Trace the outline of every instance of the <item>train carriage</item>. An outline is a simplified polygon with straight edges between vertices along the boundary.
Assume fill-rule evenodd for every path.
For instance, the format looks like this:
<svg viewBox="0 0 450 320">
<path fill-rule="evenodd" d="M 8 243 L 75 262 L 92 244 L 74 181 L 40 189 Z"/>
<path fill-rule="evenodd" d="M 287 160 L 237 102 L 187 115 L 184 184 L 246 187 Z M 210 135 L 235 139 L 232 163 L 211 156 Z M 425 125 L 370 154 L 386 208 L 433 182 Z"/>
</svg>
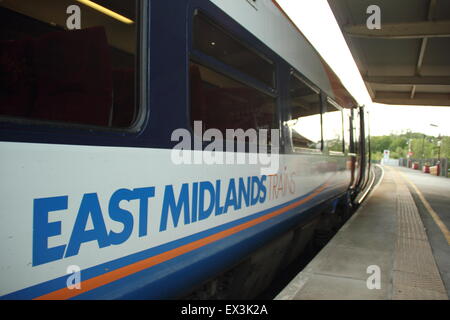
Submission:
<svg viewBox="0 0 450 320">
<path fill-rule="evenodd" d="M 208 298 L 254 298 L 266 289 L 272 279 L 298 257 L 311 242 L 321 243 L 347 218 L 359 201 L 370 178 L 367 114 L 346 90 L 333 72 L 275 1 L 265 0 L 70 1 L 62 0 L 5 0 L 0 3 L 1 38 L 0 43 L 0 244 L 0 298 L 5 299 L 129 299 Z M 252 139 L 251 133 L 270 133 L 267 139 Z M 235 136 L 226 136 L 231 131 L 245 134 L 241 144 Z M 184 150 L 177 150 L 183 136 L 188 136 Z"/>
</svg>

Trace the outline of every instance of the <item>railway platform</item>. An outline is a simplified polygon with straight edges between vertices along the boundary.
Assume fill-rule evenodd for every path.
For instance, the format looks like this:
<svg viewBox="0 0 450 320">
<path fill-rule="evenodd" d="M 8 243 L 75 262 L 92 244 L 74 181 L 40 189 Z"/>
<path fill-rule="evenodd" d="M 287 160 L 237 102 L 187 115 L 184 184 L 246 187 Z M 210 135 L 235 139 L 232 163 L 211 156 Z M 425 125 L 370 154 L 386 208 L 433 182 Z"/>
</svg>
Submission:
<svg viewBox="0 0 450 320">
<path fill-rule="evenodd" d="M 450 293 L 450 215 L 450 179 L 432 176 L 409 169 L 397 167 L 384 167 L 382 177 L 366 200 L 352 217 L 316 256 L 274 299 L 279 300 L 316 300 L 320 299 L 331 300 L 367 300 L 447 300 Z"/>
</svg>

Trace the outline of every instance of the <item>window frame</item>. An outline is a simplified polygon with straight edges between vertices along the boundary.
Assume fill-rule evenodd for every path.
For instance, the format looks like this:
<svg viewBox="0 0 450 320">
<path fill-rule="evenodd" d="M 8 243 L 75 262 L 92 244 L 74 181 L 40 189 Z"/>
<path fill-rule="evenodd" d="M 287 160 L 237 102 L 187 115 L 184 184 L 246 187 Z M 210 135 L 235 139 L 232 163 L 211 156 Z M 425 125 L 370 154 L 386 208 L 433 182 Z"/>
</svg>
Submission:
<svg viewBox="0 0 450 320">
<path fill-rule="evenodd" d="M 135 117 L 131 125 L 126 128 L 103 126 L 99 126 L 87 124 L 27 118 L 11 117 L 0 115 L 0 128 L 10 128 L 15 129 L 19 128 L 22 131 L 37 133 L 45 133 L 52 132 L 55 134 L 78 134 L 84 136 L 98 135 L 101 134 L 127 136 L 135 136 L 143 130 L 148 117 L 147 96 L 146 90 L 148 83 L 148 54 L 149 50 L 148 46 L 149 24 L 149 2 L 142 0 L 136 0 L 136 29 L 135 33 L 136 45 L 135 66 L 135 84 L 134 88 L 135 92 Z"/>
<path fill-rule="evenodd" d="M 323 125 L 323 100 L 322 102 L 323 93 L 321 89 L 317 86 L 312 83 L 309 79 L 296 70 L 291 67 L 291 72 L 290 70 L 287 88 L 287 106 L 289 114 L 291 113 L 290 106 L 291 97 L 289 93 L 292 83 L 292 78 L 295 78 L 299 81 L 303 83 L 318 95 L 319 99 L 320 129 L 320 149 L 302 148 L 296 148 L 293 143 L 292 132 L 289 133 L 289 136 L 291 148 L 291 152 L 294 154 L 305 154 L 324 155 Z"/>
<path fill-rule="evenodd" d="M 279 70 L 278 59 L 270 49 L 246 29 L 241 25 L 226 15 L 222 12 L 216 13 L 201 4 L 193 4 L 188 11 L 188 24 L 187 33 L 188 47 L 186 59 L 187 71 L 187 88 L 188 92 L 187 97 L 187 123 L 186 127 L 194 135 L 193 121 L 198 119 L 192 119 L 191 92 L 191 88 L 189 66 L 191 62 L 198 64 L 233 80 L 258 91 L 274 99 L 275 112 L 274 113 L 275 118 L 273 123 L 277 123 L 279 132 L 278 140 L 279 152 L 282 150 L 282 142 L 281 113 L 279 87 Z M 273 65 L 273 88 L 256 78 L 194 48 L 194 19 L 197 14 L 201 14 L 208 20 L 222 31 L 245 47 Z M 245 140 L 245 152 L 248 154 L 254 145 Z M 267 144 L 266 149 L 269 154 L 271 151 L 271 145 Z M 259 152 L 259 140 L 255 147 Z M 203 142 L 203 148 L 209 144 L 209 142 Z M 227 143 L 225 136 L 222 142 Z"/>
<path fill-rule="evenodd" d="M 235 31 L 230 28 L 227 28 L 226 23 L 221 23 L 216 20 L 213 15 L 203 8 L 195 7 L 189 12 L 188 44 L 189 48 L 188 53 L 188 60 L 192 60 L 194 62 L 205 66 L 234 80 L 254 88 L 274 98 L 278 97 L 277 66 L 276 59 L 270 59 L 269 53 L 269 49 L 262 44 L 257 44 L 254 46 L 249 46 L 248 42 L 252 42 L 254 44 L 259 41 L 247 30 L 242 26 L 236 26 L 241 30 L 239 33 L 241 37 L 237 36 Z M 204 53 L 194 48 L 194 19 L 199 13 L 229 36 L 254 53 L 273 65 L 273 87 L 268 86 L 263 82 L 252 76 L 238 69 Z M 253 41 L 246 39 L 250 37 L 254 38 Z"/>
</svg>

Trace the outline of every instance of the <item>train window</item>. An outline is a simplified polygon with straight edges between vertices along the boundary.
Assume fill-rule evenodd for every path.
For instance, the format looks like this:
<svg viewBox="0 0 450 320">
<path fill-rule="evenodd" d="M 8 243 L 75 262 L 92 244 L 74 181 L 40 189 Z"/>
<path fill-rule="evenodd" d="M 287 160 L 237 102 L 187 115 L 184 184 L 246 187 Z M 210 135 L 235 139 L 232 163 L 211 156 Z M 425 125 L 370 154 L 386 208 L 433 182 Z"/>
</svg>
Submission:
<svg viewBox="0 0 450 320">
<path fill-rule="evenodd" d="M 295 76 L 291 76 L 290 86 L 289 109 L 290 117 L 287 122 L 291 132 L 293 148 L 297 152 L 307 150 L 321 151 L 322 138 L 321 127 L 321 100 L 320 93 Z"/>
<path fill-rule="evenodd" d="M 34 0 L 2 0 L 0 4 L 0 82 L 0 118 L 4 120 L 11 119 L 24 119 L 107 127 L 124 128 L 131 126 L 137 114 L 136 97 L 137 86 L 136 82 L 137 46 L 139 20 L 136 13 L 139 1 L 101 0 L 90 1 L 84 0 L 42 0 L 38 2 Z"/>
<path fill-rule="evenodd" d="M 326 111 L 323 115 L 323 128 L 324 144 L 328 151 L 333 152 L 340 152 L 340 153 L 344 151 L 343 136 L 343 117 L 342 108 L 332 101 L 333 100 L 328 99 L 326 105 Z"/>
<path fill-rule="evenodd" d="M 193 62 L 190 64 L 191 90 L 191 117 L 193 121 L 202 121 L 204 130 L 214 128 L 220 130 L 225 137 L 226 129 L 241 129 L 245 130 L 252 129 L 271 129 L 278 128 L 276 120 L 276 99 L 242 83 L 232 79 L 208 68 Z"/>
<path fill-rule="evenodd" d="M 194 16 L 193 33 L 193 47 L 197 50 L 235 68 L 240 71 L 245 73 L 253 77 L 262 82 L 267 86 L 274 87 L 275 69 L 273 63 L 259 54 L 248 48 L 239 41 L 234 38 L 202 14 L 198 13 Z"/>
</svg>

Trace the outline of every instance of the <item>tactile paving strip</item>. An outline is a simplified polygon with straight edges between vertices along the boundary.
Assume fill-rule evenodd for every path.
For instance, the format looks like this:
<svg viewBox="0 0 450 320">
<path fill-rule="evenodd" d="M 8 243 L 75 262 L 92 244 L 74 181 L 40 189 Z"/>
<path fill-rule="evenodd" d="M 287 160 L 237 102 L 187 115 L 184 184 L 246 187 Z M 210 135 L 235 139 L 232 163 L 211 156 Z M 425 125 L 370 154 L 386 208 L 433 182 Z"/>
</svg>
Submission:
<svg viewBox="0 0 450 320">
<path fill-rule="evenodd" d="M 395 254 L 393 278 L 393 299 L 400 299 L 404 300 L 417 299 L 425 300 L 444 299 L 448 299 L 448 297 L 436 264 L 425 230 L 417 208 L 404 180 L 397 172 L 393 171 L 397 187 L 397 240 Z"/>
</svg>

